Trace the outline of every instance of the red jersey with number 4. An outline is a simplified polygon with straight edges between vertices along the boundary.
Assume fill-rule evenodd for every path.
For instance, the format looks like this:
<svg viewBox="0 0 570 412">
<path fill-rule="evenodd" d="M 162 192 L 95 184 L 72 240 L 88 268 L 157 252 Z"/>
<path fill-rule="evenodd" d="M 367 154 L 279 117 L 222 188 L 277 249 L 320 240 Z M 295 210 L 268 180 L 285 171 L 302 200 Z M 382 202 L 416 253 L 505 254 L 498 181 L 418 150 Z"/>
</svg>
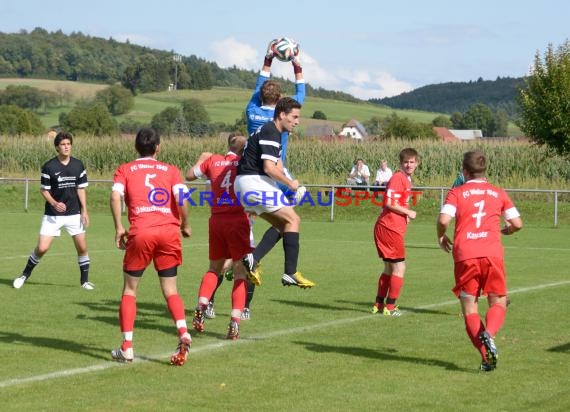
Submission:
<svg viewBox="0 0 570 412">
<path fill-rule="evenodd" d="M 496 256 L 503 257 L 504 252 L 500 237 L 501 221 L 501 214 L 508 220 L 520 216 L 520 215 L 505 191 L 490 184 L 485 180 L 480 179 L 469 181 L 462 185 L 451 190 L 448 194 L 441 212 L 456 218 L 453 245 L 453 255 L 456 262 L 474 258 Z"/>
<path fill-rule="evenodd" d="M 128 209 L 129 234 L 133 235 L 138 230 L 150 227 L 171 224 L 180 225 L 177 203 L 174 194 L 183 194 L 188 190 L 182 179 L 179 169 L 175 166 L 158 161 L 152 158 L 141 158 L 122 165 L 116 170 L 113 180 L 113 190 L 122 193 Z"/>
<path fill-rule="evenodd" d="M 390 205 L 398 205 L 409 209 L 409 201 L 411 190 L 411 181 L 410 177 L 400 170 L 393 174 L 386 187 L 384 203 Z M 390 230 L 403 234 L 405 234 L 407 227 L 407 217 L 398 213 L 392 211 L 384 206 L 378 219 L 379 223 Z"/>
<path fill-rule="evenodd" d="M 237 201 L 233 188 L 234 183 L 237 173 L 237 167 L 240 157 L 232 152 L 230 152 L 223 156 L 219 154 L 214 154 L 204 161 L 200 166 L 201 173 L 209 178 L 213 197 L 210 201 L 212 214 L 225 213 L 244 213 L 244 209 Z"/>
</svg>

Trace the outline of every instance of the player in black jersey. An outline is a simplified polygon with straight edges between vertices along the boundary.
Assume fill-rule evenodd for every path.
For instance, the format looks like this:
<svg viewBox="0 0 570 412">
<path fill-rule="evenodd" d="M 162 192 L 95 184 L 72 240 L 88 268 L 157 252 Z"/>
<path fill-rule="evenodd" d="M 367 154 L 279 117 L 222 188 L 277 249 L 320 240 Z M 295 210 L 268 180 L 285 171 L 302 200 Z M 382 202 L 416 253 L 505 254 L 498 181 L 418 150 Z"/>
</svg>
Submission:
<svg viewBox="0 0 570 412">
<path fill-rule="evenodd" d="M 88 182 L 85 167 L 81 161 L 71 156 L 71 151 L 73 138 L 70 133 L 60 132 L 55 136 L 54 145 L 58 155 L 42 165 L 41 174 L 40 191 L 46 202 L 44 214 L 37 245 L 28 258 L 27 263 L 21 275 L 13 281 L 13 287 L 17 289 L 21 288 L 31 275 L 32 271 L 45 253 L 49 250 L 54 237 L 59 237 L 63 227 L 72 237 L 77 251 L 80 274 L 80 284 L 83 289 L 93 290 L 94 286 L 89 280 L 89 271 L 90 261 L 87 250 L 85 230 L 89 223 L 86 195 L 86 189 Z"/>
<path fill-rule="evenodd" d="M 296 202 L 301 201 L 304 191 L 298 181 L 289 177 L 284 171 L 280 159 L 282 147 L 281 142 L 281 136 L 283 132 L 290 132 L 299 124 L 301 104 L 292 98 L 286 97 L 278 100 L 274 114 L 274 120 L 263 125 L 248 140 L 238 165 L 238 169 L 234 187 L 238 199 L 246 211 L 254 212 L 272 225 L 279 233 L 282 238 L 285 258 L 284 271 L 281 281 L 284 286 L 296 286 L 304 289 L 314 287 L 315 283 L 303 277 L 297 270 L 299 250 L 299 232 L 301 220 L 293 208 L 293 203 L 288 199 L 276 184 L 281 183 L 296 193 Z M 248 273 L 248 278 L 253 284 L 261 285 L 261 272 L 254 255 L 259 247 L 255 251 L 244 256 L 243 261 Z M 267 248 L 259 256 L 264 256 L 275 244 L 279 240 L 279 236 L 275 241 L 267 244 Z"/>
</svg>

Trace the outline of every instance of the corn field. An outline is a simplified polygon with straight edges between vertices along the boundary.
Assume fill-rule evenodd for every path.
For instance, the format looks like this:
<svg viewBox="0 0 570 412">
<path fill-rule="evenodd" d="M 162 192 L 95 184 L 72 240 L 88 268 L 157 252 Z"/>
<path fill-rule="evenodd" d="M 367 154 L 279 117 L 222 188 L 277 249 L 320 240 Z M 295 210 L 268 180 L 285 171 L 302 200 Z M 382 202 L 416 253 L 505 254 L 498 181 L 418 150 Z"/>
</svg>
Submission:
<svg viewBox="0 0 570 412">
<path fill-rule="evenodd" d="M 323 141 L 312 139 L 292 138 L 289 146 L 288 167 L 300 181 L 306 184 L 336 184 L 343 183 L 355 159 L 361 157 L 368 164 L 373 178 L 381 160 L 386 159 L 393 170 L 398 170 L 398 154 L 404 147 L 414 147 L 422 159 L 414 178 L 414 184 L 421 186 L 449 186 L 460 170 L 463 152 L 478 148 L 488 155 L 489 163 L 488 177 L 490 181 L 505 187 L 518 188 L 553 188 L 570 189 L 570 160 L 555 155 L 545 148 L 521 141 L 502 142 L 492 141 L 479 141 L 459 143 L 446 143 L 424 140 L 383 140 L 362 142 L 344 141 Z M 91 178 L 110 178 L 118 165 L 136 158 L 134 146 L 134 137 L 79 137 L 74 138 L 73 155 L 84 162 Z M 56 154 L 52 139 L 25 137 L 21 138 L 1 136 L 0 141 L 0 177 L 38 177 L 41 165 Z M 203 138 L 179 138 L 162 138 L 160 160 L 174 164 L 184 171 L 197 160 L 202 151 L 223 153 L 226 149 L 226 140 L 217 137 Z"/>
</svg>

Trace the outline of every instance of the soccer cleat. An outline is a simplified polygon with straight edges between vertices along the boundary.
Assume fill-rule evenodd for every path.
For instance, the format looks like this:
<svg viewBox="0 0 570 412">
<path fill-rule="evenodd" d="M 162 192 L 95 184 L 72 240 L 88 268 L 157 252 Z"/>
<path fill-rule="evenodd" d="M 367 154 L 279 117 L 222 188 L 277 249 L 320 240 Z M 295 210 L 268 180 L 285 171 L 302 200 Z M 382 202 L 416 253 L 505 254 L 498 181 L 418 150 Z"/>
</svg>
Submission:
<svg viewBox="0 0 570 412">
<path fill-rule="evenodd" d="M 205 314 L 203 310 L 198 307 L 197 307 L 194 312 L 194 316 L 192 321 L 193 329 L 200 333 L 204 331 L 204 322 Z"/>
<path fill-rule="evenodd" d="M 228 327 L 227 339 L 232 340 L 237 340 L 239 337 L 239 325 L 236 321 L 232 320 L 231 320 Z"/>
<path fill-rule="evenodd" d="M 230 266 L 224 273 L 224 275 L 227 281 L 232 281 L 234 277 L 233 270 L 232 266 L 231 268 Z"/>
<path fill-rule="evenodd" d="M 395 306 L 394 309 L 390 310 L 386 307 L 383 308 L 382 316 L 400 317 L 401 315 L 401 313 L 398 306 Z"/>
<path fill-rule="evenodd" d="M 297 273 L 290 275 L 284 273 L 281 280 L 283 286 L 297 286 L 303 289 L 311 288 L 317 284 L 303 277 L 300 272 L 295 272 Z"/>
<path fill-rule="evenodd" d="M 382 316 L 383 312 L 384 306 L 383 304 L 375 303 L 372 308 L 371 313 L 374 314 L 380 313 Z"/>
<path fill-rule="evenodd" d="M 479 335 L 479 338 L 485 347 L 486 351 L 487 359 L 487 364 L 494 369 L 496 368 L 498 357 L 498 352 L 494 340 L 486 330 Z"/>
<path fill-rule="evenodd" d="M 27 280 L 27 277 L 24 275 L 22 275 L 13 280 L 13 288 L 18 289 L 20 289 L 24 284 Z"/>
<path fill-rule="evenodd" d="M 261 286 L 261 277 L 262 273 L 260 264 L 257 262 L 255 260 L 252 253 L 248 253 L 242 258 L 242 262 L 246 269 L 247 275 L 248 280 L 256 286 Z"/>
<path fill-rule="evenodd" d="M 84 282 L 81 286 L 81 288 L 88 290 L 94 290 L 95 288 L 94 284 L 90 282 Z"/>
<path fill-rule="evenodd" d="M 240 320 L 250 320 L 250 312 L 249 308 L 244 308 L 244 310 L 243 310 L 240 318 L 242 319 Z"/>
<path fill-rule="evenodd" d="M 488 363 L 484 361 L 483 360 L 480 366 L 480 371 L 483 372 L 492 372 L 495 368 Z"/>
<path fill-rule="evenodd" d="M 214 319 L 216 316 L 214 308 L 214 302 L 210 301 L 204 313 L 205 318 L 210 319 Z"/>
<path fill-rule="evenodd" d="M 170 361 L 171 365 L 180 366 L 184 365 L 187 361 L 188 355 L 192 341 L 190 334 L 186 331 L 181 337 L 180 335 L 179 342 L 177 348 L 175 352 L 171 357 Z"/>
<path fill-rule="evenodd" d="M 134 358 L 134 354 L 133 349 L 132 347 L 127 349 L 123 351 L 121 347 L 118 348 L 111 351 L 111 355 L 113 359 L 119 362 L 127 363 L 132 362 Z"/>
</svg>

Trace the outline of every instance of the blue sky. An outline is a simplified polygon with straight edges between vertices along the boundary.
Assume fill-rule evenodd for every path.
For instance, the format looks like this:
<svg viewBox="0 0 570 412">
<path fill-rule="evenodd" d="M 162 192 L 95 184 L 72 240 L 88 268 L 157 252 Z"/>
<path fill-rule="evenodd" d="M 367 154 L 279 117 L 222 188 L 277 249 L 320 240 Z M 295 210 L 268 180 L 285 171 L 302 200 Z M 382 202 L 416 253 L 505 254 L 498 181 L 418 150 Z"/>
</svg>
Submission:
<svg viewBox="0 0 570 412">
<path fill-rule="evenodd" d="M 199 1 L 155 2 L 124 0 L 86 2 L 63 0 L 3 0 L 0 6 L 0 32 L 9 33 L 41 27 L 49 31 L 61 30 L 67 34 L 77 31 L 93 36 L 126 41 L 163 50 L 170 50 L 186 56 L 193 54 L 225 67 L 235 65 L 242 68 L 259 70 L 268 41 L 274 38 L 286 36 L 298 41 L 301 48 L 305 79 L 313 86 L 343 91 L 365 99 L 396 95 L 425 85 L 450 81 L 493 80 L 499 77 L 520 77 L 527 73 L 537 52 L 543 54 L 549 44 L 560 45 L 569 38 L 570 1 L 544 0 L 540 2 L 524 2 L 512 0 L 484 0 L 466 2 L 446 0 L 418 1 L 313 0 L 278 2 Z M 291 64 L 275 62 L 272 67 L 274 73 L 293 79 Z M 287 5 L 276 8 L 276 4 Z"/>
</svg>

